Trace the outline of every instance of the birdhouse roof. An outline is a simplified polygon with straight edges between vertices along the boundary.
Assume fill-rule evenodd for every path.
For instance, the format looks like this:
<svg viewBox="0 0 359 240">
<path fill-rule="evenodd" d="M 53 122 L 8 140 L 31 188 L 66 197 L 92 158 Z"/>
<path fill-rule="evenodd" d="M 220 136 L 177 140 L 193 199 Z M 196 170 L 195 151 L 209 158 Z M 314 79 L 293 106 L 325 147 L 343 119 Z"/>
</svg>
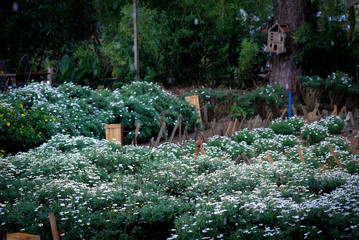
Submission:
<svg viewBox="0 0 359 240">
<path fill-rule="evenodd" d="M 291 32 L 288 26 L 289 25 L 287 25 L 284 23 L 277 23 L 273 25 L 274 26 L 270 28 L 269 31 L 270 32 L 280 32 L 280 31 L 288 33 L 289 32 Z"/>
</svg>

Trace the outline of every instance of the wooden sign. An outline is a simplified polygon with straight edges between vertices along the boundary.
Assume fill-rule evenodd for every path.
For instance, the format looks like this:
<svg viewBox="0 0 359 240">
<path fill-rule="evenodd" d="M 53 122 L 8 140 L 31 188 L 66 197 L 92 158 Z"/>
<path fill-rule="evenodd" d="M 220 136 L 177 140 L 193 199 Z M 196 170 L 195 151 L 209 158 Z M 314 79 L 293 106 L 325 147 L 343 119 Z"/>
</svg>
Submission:
<svg viewBox="0 0 359 240">
<path fill-rule="evenodd" d="M 334 151 L 332 147 L 329 145 L 328 147 L 334 158 L 337 164 L 343 172 L 344 169 L 341 164 Z"/>
<path fill-rule="evenodd" d="M 106 140 L 110 142 L 120 142 L 123 147 L 123 129 L 121 124 L 108 124 L 110 125 L 105 125 L 106 133 Z"/>
<path fill-rule="evenodd" d="M 298 146 L 297 149 L 300 159 L 304 166 L 305 164 L 306 166 L 302 153 L 301 148 Z"/>
<path fill-rule="evenodd" d="M 272 165 L 274 162 L 270 155 L 268 154 L 270 153 L 266 153 L 265 155 L 268 160 L 269 160 Z"/>
<path fill-rule="evenodd" d="M 198 122 L 199 121 L 202 122 L 201 114 L 200 111 L 200 107 L 198 95 L 194 95 L 192 96 L 187 96 L 185 97 L 185 101 L 186 101 L 191 105 L 195 107 L 197 112 L 198 112 L 199 118 Z"/>
</svg>

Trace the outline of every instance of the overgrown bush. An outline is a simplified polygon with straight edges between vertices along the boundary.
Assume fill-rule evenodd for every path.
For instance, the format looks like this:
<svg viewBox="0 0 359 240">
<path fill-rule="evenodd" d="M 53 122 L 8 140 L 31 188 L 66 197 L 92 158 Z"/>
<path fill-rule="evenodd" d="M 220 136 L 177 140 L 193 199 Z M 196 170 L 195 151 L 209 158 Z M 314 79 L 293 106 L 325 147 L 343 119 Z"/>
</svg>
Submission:
<svg viewBox="0 0 359 240">
<path fill-rule="evenodd" d="M 54 132 L 54 123 L 57 119 L 51 116 L 43 110 L 34 110 L 26 109 L 22 103 L 9 103 L 2 99 L 0 103 L 0 149 L 2 157 L 10 153 L 16 153 L 20 151 L 26 151 L 39 145 L 49 138 Z"/>
<path fill-rule="evenodd" d="M 339 134 L 345 126 L 345 121 L 339 117 L 334 116 L 330 116 L 325 119 L 321 119 L 319 123 L 327 127 L 330 134 Z"/>
<path fill-rule="evenodd" d="M 275 117 L 277 115 L 277 111 L 283 107 L 285 102 L 285 89 L 279 86 L 279 84 L 274 84 L 274 85 L 263 87 L 257 87 L 254 91 L 244 94 L 236 99 L 237 105 L 243 108 L 251 108 L 262 117 L 262 119 L 266 117 L 269 111 L 271 111 Z"/>
<path fill-rule="evenodd" d="M 305 125 L 302 129 L 301 133 L 301 137 L 309 143 L 311 144 L 318 143 L 325 139 L 329 134 L 328 128 L 316 122 L 313 123 L 309 125 Z"/>
<path fill-rule="evenodd" d="M 277 134 L 281 134 L 286 135 L 294 134 L 295 133 L 294 129 L 288 121 L 283 121 L 280 119 L 275 119 L 277 120 L 273 121 L 269 127 L 271 129 Z"/>
<path fill-rule="evenodd" d="M 162 119 L 167 125 L 167 130 L 171 131 L 180 113 L 182 114 L 182 123 L 190 129 L 194 126 L 198 116 L 192 107 L 186 102 L 181 100 L 179 101 L 152 83 L 138 82 L 124 87 L 120 90 L 113 92 L 105 90 L 101 92 L 93 91 L 88 87 L 84 87 L 70 83 L 64 84 L 57 88 L 54 88 L 46 84 L 33 83 L 20 89 L 12 89 L 5 94 L 0 94 L 0 97 L 10 104 L 21 102 L 25 108 L 30 110 L 35 113 L 40 112 L 47 116 L 48 115 L 57 120 L 53 125 L 54 132 L 68 134 L 75 136 L 81 135 L 94 137 L 100 139 L 105 137 L 105 133 L 104 124 L 119 123 L 123 124 L 125 133 L 125 143 L 131 142 L 133 131 L 138 123 L 142 124 L 138 136 L 138 141 L 147 141 L 157 134 L 160 128 L 159 120 L 160 114 Z"/>
</svg>

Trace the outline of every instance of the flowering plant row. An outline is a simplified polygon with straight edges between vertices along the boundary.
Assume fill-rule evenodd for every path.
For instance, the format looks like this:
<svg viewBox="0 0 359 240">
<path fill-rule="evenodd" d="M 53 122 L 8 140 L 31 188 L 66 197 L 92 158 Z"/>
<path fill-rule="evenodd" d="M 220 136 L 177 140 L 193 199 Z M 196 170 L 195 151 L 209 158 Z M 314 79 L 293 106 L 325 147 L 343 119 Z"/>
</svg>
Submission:
<svg viewBox="0 0 359 240">
<path fill-rule="evenodd" d="M 248 239 L 338 239 L 344 235 L 356 240 L 359 236 L 359 167 L 359 157 L 351 152 L 348 142 L 342 136 L 330 135 L 318 143 L 307 145 L 293 135 L 276 134 L 272 129 L 259 128 L 252 131 L 244 130 L 236 133 L 234 141 L 228 138 L 216 136 L 203 145 L 206 155 L 201 154 L 194 159 L 193 154 L 196 145 L 192 140 L 181 144 L 165 144 L 153 149 L 139 147 L 121 146 L 101 140 L 82 136 L 56 135 L 39 147 L 26 152 L 0 159 L 0 224 L 11 232 L 20 231 L 40 234 L 43 239 L 51 239 L 51 232 L 47 216 L 48 212 L 54 212 L 60 229 L 64 231 L 63 238 L 68 239 L 225 239 L 243 238 Z M 234 166 L 234 160 L 245 151 L 253 164 L 240 163 Z M 341 172 L 328 149 L 328 145 L 332 146 L 345 170 Z M 302 164 L 296 148 L 301 147 L 306 166 Z M 264 156 L 268 152 L 275 162 L 271 165 Z"/>
<path fill-rule="evenodd" d="M 157 85 L 143 82 L 135 82 L 119 90 L 112 92 L 106 90 L 101 92 L 94 91 L 89 88 L 68 83 L 55 88 L 46 84 L 32 83 L 23 88 L 12 89 L 5 94 L 0 94 L 1 103 L 0 110 L 0 122 L 1 150 L 5 151 L 16 152 L 30 149 L 56 133 L 69 134 L 75 136 L 81 135 L 100 139 L 105 137 L 104 124 L 121 123 L 125 129 L 125 141 L 129 142 L 132 137 L 132 132 L 139 122 L 141 127 L 138 137 L 138 141 L 147 141 L 158 133 L 160 128 L 159 117 L 163 113 L 162 120 L 166 122 L 169 131 L 174 127 L 178 114 L 182 113 L 183 124 L 191 128 L 198 118 L 193 109 L 187 102 L 177 99 L 160 89 Z M 8 146 L 6 150 L 3 146 Z"/>
</svg>

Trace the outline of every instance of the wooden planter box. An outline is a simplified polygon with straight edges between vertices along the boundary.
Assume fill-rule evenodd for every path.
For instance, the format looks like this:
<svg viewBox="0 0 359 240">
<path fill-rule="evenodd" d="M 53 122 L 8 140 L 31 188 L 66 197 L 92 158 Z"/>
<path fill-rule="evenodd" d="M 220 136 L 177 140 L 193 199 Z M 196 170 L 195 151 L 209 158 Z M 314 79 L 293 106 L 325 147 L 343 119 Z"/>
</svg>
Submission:
<svg viewBox="0 0 359 240">
<path fill-rule="evenodd" d="M 123 129 L 121 124 L 108 124 L 110 125 L 105 125 L 106 133 L 106 140 L 110 141 L 111 142 L 120 142 L 120 143 L 123 147 Z"/>
<path fill-rule="evenodd" d="M 191 105 L 195 107 L 197 112 L 198 112 L 199 118 L 198 122 L 202 122 L 201 114 L 200 111 L 200 107 L 198 95 L 194 95 L 190 96 L 186 96 L 185 98 L 185 102 L 186 101 Z"/>
</svg>

